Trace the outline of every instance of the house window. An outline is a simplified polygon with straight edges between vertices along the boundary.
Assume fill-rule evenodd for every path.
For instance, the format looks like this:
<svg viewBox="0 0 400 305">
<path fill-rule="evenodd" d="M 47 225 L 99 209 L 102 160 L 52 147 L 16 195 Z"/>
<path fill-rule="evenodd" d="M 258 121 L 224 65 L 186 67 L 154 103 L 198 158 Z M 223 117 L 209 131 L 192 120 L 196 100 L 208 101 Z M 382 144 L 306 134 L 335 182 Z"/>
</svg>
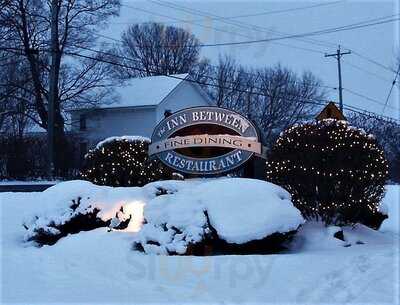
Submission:
<svg viewBox="0 0 400 305">
<path fill-rule="evenodd" d="M 82 114 L 81 116 L 80 114 L 80 131 L 85 131 L 87 127 L 86 124 L 86 115 Z"/>
</svg>

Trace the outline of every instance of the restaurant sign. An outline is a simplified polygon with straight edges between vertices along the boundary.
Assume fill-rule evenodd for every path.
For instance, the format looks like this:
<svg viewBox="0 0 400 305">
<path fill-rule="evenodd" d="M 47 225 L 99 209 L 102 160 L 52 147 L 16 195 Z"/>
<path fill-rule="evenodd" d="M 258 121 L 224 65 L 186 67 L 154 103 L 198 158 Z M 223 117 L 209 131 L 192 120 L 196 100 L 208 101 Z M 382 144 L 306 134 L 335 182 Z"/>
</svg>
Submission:
<svg viewBox="0 0 400 305">
<path fill-rule="evenodd" d="M 261 153 L 261 146 L 256 128 L 251 122 L 241 115 L 231 110 L 215 107 L 195 107 L 179 111 L 167 117 L 156 126 L 152 135 L 149 151 L 150 156 L 156 155 L 163 163 L 175 170 L 189 174 L 204 175 L 213 175 L 231 171 L 248 161 L 252 155 Z"/>
</svg>

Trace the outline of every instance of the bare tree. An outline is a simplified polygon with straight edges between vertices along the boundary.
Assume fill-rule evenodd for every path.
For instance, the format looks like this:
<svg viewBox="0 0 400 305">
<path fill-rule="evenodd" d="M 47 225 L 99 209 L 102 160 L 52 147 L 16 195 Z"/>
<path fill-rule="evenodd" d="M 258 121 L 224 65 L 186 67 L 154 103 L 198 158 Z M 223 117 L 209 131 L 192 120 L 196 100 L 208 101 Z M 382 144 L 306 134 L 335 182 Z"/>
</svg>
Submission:
<svg viewBox="0 0 400 305">
<path fill-rule="evenodd" d="M 396 182 L 400 182 L 400 125 L 395 122 L 383 120 L 378 116 L 365 115 L 356 113 L 358 114 L 353 114 L 348 117 L 349 122 L 354 125 L 365 130 L 367 133 L 371 133 L 376 137 L 378 142 L 384 151 L 387 159 L 389 163 L 389 174 L 391 179 Z"/>
<path fill-rule="evenodd" d="M 119 9 L 119 0 L 47 0 L 8 0 L 1 3 L 2 8 L 0 14 L 1 44 L 7 48 L 7 52 L 14 52 L 14 59 L 27 63 L 29 79 L 31 86 L 31 102 L 35 109 L 37 122 L 44 128 L 48 130 L 49 111 L 49 101 L 54 107 L 54 137 L 57 142 L 58 156 L 62 150 L 62 145 L 64 137 L 64 120 L 63 111 L 76 106 L 90 106 L 99 102 L 99 97 L 103 97 L 110 81 L 105 65 L 96 59 L 80 59 L 70 56 L 85 52 L 82 48 L 92 46 L 95 42 L 95 29 L 104 25 L 108 17 L 116 15 Z M 17 87 L 17 83 L 9 82 L 7 87 Z M 55 158 L 55 162 L 59 164 L 63 161 Z M 53 90 L 49 90 L 52 86 Z"/>
<path fill-rule="evenodd" d="M 2 63 L 0 73 L 0 133 L 12 135 L 21 138 L 25 131 L 26 127 L 33 124 L 36 119 L 35 113 L 31 103 L 32 89 L 30 85 L 29 72 L 27 65 L 21 61 L 17 61 L 4 52 L 0 52 L 1 62 Z"/>
<path fill-rule="evenodd" d="M 115 50 L 116 60 L 125 65 L 133 67 L 132 69 L 128 68 L 117 68 L 117 72 L 121 78 L 127 78 L 157 75 L 164 75 L 188 73 L 198 61 L 200 48 L 198 39 L 194 35 L 183 29 L 158 23 L 150 23 L 136 24 L 129 27 L 122 35 L 122 45 Z"/>
<path fill-rule="evenodd" d="M 292 71 L 279 65 L 270 68 L 254 69 L 246 68 L 239 65 L 230 56 L 221 56 L 217 66 L 202 70 L 210 74 L 207 77 L 203 75 L 203 79 L 207 80 L 203 86 L 218 106 L 229 108 L 240 112 L 253 120 L 261 131 L 262 138 L 265 145 L 271 145 L 281 131 L 298 122 L 309 118 L 316 113 L 319 109 L 314 102 L 324 98 L 325 92 L 321 89 L 319 80 L 310 72 L 306 72 L 299 76 Z M 198 74 L 194 74 L 194 79 L 199 79 Z"/>
</svg>

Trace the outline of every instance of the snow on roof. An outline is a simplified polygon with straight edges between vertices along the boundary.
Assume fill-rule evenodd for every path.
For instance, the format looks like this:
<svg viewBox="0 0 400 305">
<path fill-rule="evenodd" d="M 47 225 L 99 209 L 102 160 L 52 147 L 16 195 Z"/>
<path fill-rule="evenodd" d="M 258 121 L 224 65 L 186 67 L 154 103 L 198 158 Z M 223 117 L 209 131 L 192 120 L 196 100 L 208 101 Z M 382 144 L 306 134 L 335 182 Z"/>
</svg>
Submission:
<svg viewBox="0 0 400 305">
<path fill-rule="evenodd" d="M 123 107 L 146 106 L 152 106 L 157 105 L 175 88 L 189 75 L 187 74 L 177 74 L 172 77 L 164 76 L 155 76 L 140 78 L 134 78 L 127 81 L 124 86 L 118 87 L 114 90 L 118 96 L 118 100 L 114 103 L 100 106 L 100 108 L 116 108 Z"/>
</svg>

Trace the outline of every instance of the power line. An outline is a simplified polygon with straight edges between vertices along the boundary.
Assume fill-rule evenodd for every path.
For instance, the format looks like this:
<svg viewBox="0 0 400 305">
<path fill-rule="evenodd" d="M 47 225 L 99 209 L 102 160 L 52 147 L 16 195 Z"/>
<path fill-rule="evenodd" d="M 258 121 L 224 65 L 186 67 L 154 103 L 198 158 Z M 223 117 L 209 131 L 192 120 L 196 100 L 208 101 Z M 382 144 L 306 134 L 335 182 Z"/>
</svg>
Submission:
<svg viewBox="0 0 400 305">
<path fill-rule="evenodd" d="M 76 46 L 74 47 L 79 48 L 88 51 L 108 56 L 125 60 L 130 61 L 136 63 L 141 62 L 137 59 L 136 59 L 116 54 L 114 54 L 94 49 L 86 47 Z M 337 88 L 335 87 L 317 84 L 312 84 L 308 83 L 305 85 L 309 85 L 313 87 L 317 87 L 335 90 L 337 90 Z M 260 75 L 252 73 L 249 72 L 239 71 L 236 73 L 242 73 L 246 75 L 249 75 L 257 77 Z M 201 76 L 209 78 L 210 79 L 217 80 L 219 79 L 210 76 L 204 75 L 199 75 Z M 299 82 L 293 81 L 288 81 L 288 83 L 295 84 L 299 84 Z M 219 66 L 209 65 L 216 70 Z M 128 66 L 127 68 L 137 69 L 141 69 L 140 68 Z M 227 81 L 227 83 L 234 84 L 236 84 L 235 83 L 231 81 Z M 255 89 L 263 90 L 260 88 L 255 87 Z M 144 70 L 140 72 L 146 72 L 148 71 Z"/>
<path fill-rule="evenodd" d="M 346 64 L 360 70 L 364 72 L 372 75 L 384 81 L 392 81 L 387 79 L 386 79 L 370 71 L 353 64 L 349 62 L 345 61 Z M 300 47 L 286 44 L 279 44 L 281 45 L 293 48 L 295 48 L 316 53 L 325 54 L 321 51 L 317 51 L 317 50 Z M 96 33 L 95 35 L 117 42 L 117 43 L 122 44 L 122 41 L 108 36 Z M 321 86 L 321 85 L 318 87 L 325 87 L 327 88 L 336 90 L 337 88 L 330 86 Z M 155 14 L 153 12 L 145 10 L 142 10 L 151 14 Z M 227 32 L 230 33 L 234 33 L 232 34 L 243 36 L 235 32 Z M 222 31 L 221 30 L 217 28 L 212 28 L 218 31 Z M 168 17 L 169 16 L 161 15 L 162 16 Z M 137 10 L 141 10 L 143 9 L 139 9 Z M 154 15 L 158 15 L 160 14 L 156 14 Z M 228 31 L 224 31 L 222 32 L 226 32 Z M 352 49 L 346 48 L 350 50 Z M 358 51 L 357 54 L 359 54 Z"/>
<path fill-rule="evenodd" d="M 353 90 L 345 88 L 342 89 L 356 96 L 361 97 L 369 101 L 373 102 L 382 106 L 385 104 L 377 100 L 370 97 L 364 95 Z M 391 106 L 387 106 L 390 108 L 398 111 L 400 109 Z"/>
<path fill-rule="evenodd" d="M 190 9 L 186 7 L 164 1 L 165 2 L 157 1 L 150 1 L 157 4 L 175 9 L 182 10 L 189 13 L 206 17 L 215 20 L 225 20 L 226 18 L 212 14 L 208 14 L 203 12 L 199 10 Z M 289 35 L 289 34 L 277 31 L 273 31 L 266 28 L 261 27 L 250 24 L 239 22 L 234 23 L 230 22 L 229 23 L 225 22 L 225 23 L 234 25 L 238 26 L 244 25 L 249 29 L 253 29 L 257 28 L 266 29 L 262 32 L 274 32 L 278 33 L 282 35 Z M 323 52 L 318 50 L 307 48 L 286 44 L 275 42 L 271 42 L 276 44 L 291 48 L 298 49 L 314 53 L 324 54 Z M 332 45 L 332 43 L 327 43 L 313 39 L 306 39 L 294 38 L 306 43 L 315 44 L 317 43 L 325 45 Z M 364 55 L 360 54 L 358 51 L 354 51 L 357 56 L 362 56 L 362 58 L 367 60 L 371 63 L 379 65 L 380 67 L 387 68 L 381 64 L 374 60 L 370 59 Z M 367 73 L 375 76 L 383 80 L 383 79 L 376 74 L 368 70 L 359 67 L 353 64 L 347 62 L 345 63 L 355 68 L 363 71 Z M 150 14 L 154 14 L 154 12 L 128 6 L 128 8 L 134 9 L 138 9 L 146 12 Z M 105 38 L 120 42 L 113 38 L 102 35 L 99 35 Z M 235 32 L 229 32 L 236 35 L 243 36 Z M 216 31 L 221 31 L 219 28 L 212 28 Z M 177 19 L 183 22 L 191 22 L 185 20 Z M 199 24 L 194 24 L 199 26 L 204 27 L 203 25 Z M 169 18 L 168 16 L 162 15 L 164 17 Z M 351 51 L 352 51 L 350 48 L 346 48 Z M 207 28 L 211 28 L 213 27 L 205 27 Z M 223 30 L 222 32 L 227 32 Z"/>
<path fill-rule="evenodd" d="M 187 8 L 187 7 L 166 1 L 152 0 L 149 1 L 158 5 L 164 6 L 193 14 L 202 16 L 214 20 L 221 21 L 225 23 L 240 27 L 242 30 L 244 25 L 248 29 L 257 30 L 266 33 L 276 33 L 280 35 L 291 35 L 284 32 L 273 30 L 255 25 L 243 22 L 238 21 L 232 22 L 228 22 L 224 21 L 226 18 L 213 14 L 204 12 L 196 9 Z M 354 51 L 349 48 L 345 48 L 354 53 L 354 54 L 373 64 L 377 65 L 389 71 L 394 72 L 394 70 L 364 55 L 357 51 Z M 327 46 L 338 45 L 333 43 L 314 39 L 310 39 L 293 38 L 299 41 L 315 45 L 323 46 Z M 293 48 L 297 48 L 316 53 L 322 53 L 322 51 L 310 49 L 303 48 L 295 46 L 285 45 Z M 391 15 L 387 17 L 392 17 L 397 15 Z M 364 70 L 371 74 L 372 72 Z M 379 20 L 380 18 L 373 20 Z M 342 1 L 338 1 L 337 3 Z"/>
<path fill-rule="evenodd" d="M 66 55 L 89 59 L 113 65 L 131 69 L 141 72 L 149 72 L 149 71 L 137 67 L 131 66 L 113 61 L 103 58 L 95 57 L 70 51 L 65 51 L 64 54 Z M 183 80 L 190 82 L 213 87 L 224 89 L 229 89 L 233 91 L 268 97 L 272 96 L 260 93 L 258 93 L 253 91 L 249 91 L 244 89 L 235 89 L 228 87 L 223 87 L 219 85 L 203 82 L 198 81 L 191 79 L 187 79 L 174 75 L 163 75 L 164 76 L 171 78 Z M 130 61 L 137 62 L 137 60 L 127 57 L 117 55 L 85 47 L 74 46 L 77 48 L 95 53 L 121 58 Z M 211 76 L 201 75 L 214 80 L 218 80 L 217 78 L 209 77 Z M 40 51 L 51 52 L 51 50 L 45 49 L 40 49 Z M 254 87 L 254 89 L 263 90 L 262 88 Z M 234 82 L 226 82 L 232 84 Z M 24 51 L 21 48 L 20 51 Z"/>
<path fill-rule="evenodd" d="M 350 50 L 357 56 L 363 59 L 380 67 L 384 69 L 393 73 L 396 73 L 396 71 L 390 67 L 382 64 L 373 59 L 370 58 L 353 49 Z M 398 18 L 397 20 L 399 20 Z"/>
<path fill-rule="evenodd" d="M 204 82 L 198 81 L 191 79 L 181 77 L 174 75 L 162 75 L 166 77 L 177 79 L 205 86 L 208 86 L 221 89 L 228 89 L 237 92 L 246 93 L 271 98 L 271 95 L 266 94 L 253 91 L 250 91 L 227 87 L 225 87 L 215 84 Z M 108 64 L 136 70 L 143 72 L 147 72 L 145 70 L 135 67 L 111 61 L 103 58 L 95 57 L 74 52 L 66 51 L 65 54 L 70 56 L 74 56 L 94 60 Z M 350 111 L 366 116 L 375 117 L 379 116 L 382 120 L 399 123 L 391 117 L 387 117 L 370 112 L 363 109 L 348 105 L 344 104 L 344 109 Z M 292 99 L 285 97 L 286 100 L 315 105 L 321 106 L 325 106 L 330 100 L 318 99 L 313 99 L 301 97 L 297 97 L 296 99 Z M 100 51 L 96 50 L 91 51 L 104 54 L 105 52 Z M 52 52 L 50 50 L 42 49 L 39 51 Z M 262 90 L 262 88 L 253 88 L 256 89 Z M 108 54 L 113 56 L 115 54 Z M 23 51 L 21 48 L 19 51 Z M 81 48 L 84 49 L 89 49 L 87 48 Z"/>
<path fill-rule="evenodd" d="M 326 3 L 323 3 L 312 5 L 300 7 L 286 9 L 271 11 L 267 11 L 259 13 L 249 14 L 237 15 L 233 16 L 219 17 L 209 18 L 212 20 L 233 20 L 243 18 L 260 16 L 277 14 L 295 11 L 310 9 L 318 7 L 333 5 L 343 2 L 345 2 L 348 0 L 340 0 L 338 1 L 334 1 Z M 200 22 L 204 20 L 185 20 L 183 22 L 187 23 L 196 22 Z M 110 24 L 130 24 L 130 22 L 114 22 Z"/>
<path fill-rule="evenodd" d="M 201 24 L 195 23 L 195 21 L 184 20 L 165 15 L 160 14 L 140 8 L 124 5 L 128 8 L 145 12 L 149 14 L 155 15 L 185 23 L 189 23 L 200 27 L 213 29 L 217 31 L 229 33 L 236 35 L 243 36 L 236 32 L 234 32 L 223 30 L 209 26 L 205 26 Z M 357 56 L 390 72 L 395 72 L 394 70 L 364 55 L 359 52 L 345 46 L 345 48 L 353 52 Z M 326 46 L 331 46 L 336 44 L 315 39 L 307 38 L 309 39 L 293 38 L 294 39 L 307 43 L 315 45 Z M 248 29 L 260 29 L 264 30 L 263 32 L 273 32 L 277 33 L 281 35 L 287 35 L 291 36 L 291 34 L 286 33 L 278 31 L 275 31 L 262 27 L 237 21 L 235 25 L 239 24 L 246 25 Z M 323 52 L 318 50 L 302 47 L 287 44 L 279 43 L 275 41 L 271 41 L 269 42 L 291 48 L 298 49 L 315 53 L 323 54 Z M 211 15 L 211 16 L 205 13 L 198 10 L 194 10 L 201 13 L 199 14 L 208 18 L 216 20 L 220 19 L 223 20 L 227 19 L 227 18 L 215 15 Z M 180 6 L 181 10 L 183 9 L 188 12 L 188 11 L 194 14 L 192 9 Z M 168 6 L 177 9 L 178 6 L 175 3 Z M 163 3 L 157 3 L 157 4 L 161 5 L 166 6 L 165 2 Z M 387 17 L 398 16 L 396 14 Z M 371 19 L 374 20 L 379 20 L 383 18 L 379 18 L 377 19 Z M 365 21 L 358 24 L 362 24 L 368 21 Z M 114 38 L 106 37 L 109 39 L 113 39 Z M 230 24 L 235 24 L 235 23 L 227 23 Z M 156 1 L 152 2 L 156 4 Z M 170 6 L 173 5 L 174 7 Z"/>
<path fill-rule="evenodd" d="M 162 6 L 189 13 L 195 15 L 205 17 L 208 19 L 215 20 L 220 22 L 238 27 L 242 30 L 244 26 L 247 29 L 254 30 L 265 33 L 275 33 L 279 35 L 288 35 L 288 33 L 281 32 L 256 25 L 234 20 L 234 21 L 227 20 L 223 17 L 215 14 L 207 13 L 198 9 L 188 8 L 184 6 L 173 3 L 167 1 L 149 0 L 151 2 L 160 6 Z M 296 40 L 315 45 L 324 46 L 329 46 L 330 44 L 323 42 L 318 41 L 311 39 L 307 39 L 295 38 Z"/>
<path fill-rule="evenodd" d="M 359 70 L 363 72 L 371 75 L 385 82 L 391 82 L 393 81 L 389 79 L 381 76 L 382 75 L 377 74 L 359 66 L 347 61 L 343 59 L 343 63 L 344 63 L 349 66 L 350 66 L 355 69 Z"/>
<path fill-rule="evenodd" d="M 400 63 L 396 73 L 393 81 L 388 94 L 383 108 L 382 113 L 383 114 L 387 106 L 390 96 L 395 84 L 400 71 Z"/>
<path fill-rule="evenodd" d="M 298 45 L 293 45 L 285 43 L 275 42 L 274 41 L 270 43 L 282 46 L 292 48 L 319 54 L 324 54 L 324 52 L 317 50 L 309 48 L 297 46 Z M 201 27 L 210 28 L 211 28 L 216 31 L 232 34 L 239 36 L 246 37 L 244 38 L 249 38 L 249 36 L 243 35 L 239 33 L 213 27 L 206 26 L 194 24 Z M 94 33 L 94 35 L 113 41 L 119 44 L 122 44 L 122 41 L 117 39 L 116 38 L 105 35 L 104 34 Z M 150 15 L 151 14 L 156 15 L 161 15 L 159 14 L 148 11 Z M 176 18 L 171 17 L 171 18 L 176 19 Z"/>
<path fill-rule="evenodd" d="M 271 98 L 271 95 L 269 95 L 252 91 L 250 91 L 243 89 L 235 89 L 214 84 L 205 82 L 197 81 L 192 79 L 184 78 L 179 76 L 173 75 L 166 75 L 162 74 L 162 76 L 163 76 L 176 79 L 183 80 L 201 85 L 209 86 L 222 89 L 227 89 L 238 92 L 243 93 L 247 93 L 249 94 L 262 96 L 266 97 Z M 66 52 L 67 55 L 76 56 L 99 61 L 101 62 L 119 66 L 132 69 L 143 72 L 147 72 L 146 70 L 135 67 L 129 66 L 124 64 L 113 62 L 108 60 L 102 59 L 97 58 L 86 55 L 81 54 L 74 52 Z M 309 103 L 314 104 L 315 104 L 319 101 L 316 100 L 311 100 L 310 98 Z M 304 98 L 298 98 L 301 100 L 308 100 Z M 294 101 L 293 99 L 289 99 L 287 100 Z M 209 78 L 214 79 L 216 78 L 209 77 Z M 254 88 L 257 89 L 262 89 L 260 88 Z M 326 102 L 324 101 L 326 100 L 321 100 L 322 101 Z"/>
<path fill-rule="evenodd" d="M 135 10 L 140 11 L 153 15 L 165 18 L 172 20 L 175 20 L 179 22 L 191 24 L 200 27 L 214 30 L 218 32 L 226 33 L 247 38 L 249 38 L 250 37 L 239 33 L 223 29 L 211 26 L 203 25 L 203 24 L 192 21 L 188 21 L 183 19 L 181 19 L 167 15 L 162 14 L 152 11 L 141 8 L 135 7 L 128 5 L 123 5 L 128 8 Z M 322 53 L 324 52 L 320 51 L 304 47 L 296 46 L 284 43 L 276 42 L 272 42 L 272 43 L 286 47 L 298 49 L 315 53 Z M 102 35 L 102 37 L 112 40 L 116 40 L 113 38 L 108 36 Z M 200 44 L 199 46 L 204 46 Z"/>
<path fill-rule="evenodd" d="M 124 56 L 119 55 L 106 52 L 86 47 L 74 46 L 77 48 L 99 54 L 116 58 L 122 59 L 136 63 L 138 62 L 138 60 Z M 135 70 L 142 72 L 146 72 L 145 70 L 140 68 L 110 61 L 99 58 L 88 57 L 91 59 L 103 62 L 110 64 L 119 66 Z M 269 97 L 268 95 L 262 94 L 257 93 L 253 91 L 251 92 L 246 90 L 234 89 L 226 87 L 222 88 L 221 86 L 208 83 L 202 85 L 212 86 L 224 89 L 228 89 L 239 92 L 243 93 L 247 93 Z M 356 92 L 349 89 L 343 89 L 349 92 L 369 100 L 373 101 L 378 104 L 383 105 L 383 104 L 376 100 L 374 100 L 361 94 Z M 311 86 L 318 87 L 327 88 L 336 90 L 338 88 L 327 86 L 310 84 L 306 84 Z M 200 75 L 212 80 L 218 80 L 217 78 L 204 75 Z M 256 89 L 263 92 L 263 88 L 255 87 L 252 89 Z M 227 81 L 228 84 L 234 85 L 235 83 L 231 81 Z M 179 77 L 173 76 L 167 76 L 169 77 L 181 79 Z M 21 51 L 23 50 L 13 48 L 13 50 L 17 50 Z M 73 56 L 79 56 L 76 54 L 70 54 Z M 252 75 L 256 76 L 256 74 L 246 73 Z M 288 82 L 295 84 L 299 82 Z M 49 51 L 43 49 L 40 51 Z M 211 67 L 217 68 L 215 65 Z M 191 81 L 194 82 L 199 82 L 195 81 Z"/>
<path fill-rule="evenodd" d="M 267 15 L 278 14 L 289 12 L 296 11 L 304 10 L 318 7 L 327 6 L 337 4 L 341 2 L 345 2 L 345 0 L 339 0 L 341 1 L 336 1 L 325 3 L 323 3 L 312 5 L 300 7 L 285 9 L 272 11 L 260 12 L 262 13 L 247 14 L 232 16 L 225 17 L 221 17 L 221 19 L 225 20 L 229 20 L 243 18 L 261 16 Z"/>
<path fill-rule="evenodd" d="M 272 97 L 269 95 L 252 91 L 243 90 L 239 89 L 235 89 L 205 82 L 198 81 L 181 77 L 174 75 L 163 75 L 163 76 L 171 78 L 183 80 L 201 85 L 215 87 L 213 88 L 228 89 L 238 92 L 245 93 L 262 96 L 270 98 Z M 135 69 L 139 71 L 145 72 L 145 70 L 139 68 L 126 65 L 98 58 L 85 55 L 73 52 L 69 52 L 65 54 L 68 54 L 72 56 L 76 56 L 99 61 L 113 65 L 121 66 L 122 67 Z M 290 101 L 294 101 L 316 105 L 323 106 L 330 101 L 322 99 L 310 99 L 301 97 L 296 99 L 291 99 L 285 98 Z M 349 105 L 344 104 L 344 109 L 350 111 L 356 112 L 365 116 L 367 112 L 376 116 L 378 114 L 374 114 L 363 109 L 359 108 Z M 381 115 L 380 117 L 387 121 L 397 121 L 392 118 Z M 254 88 L 257 89 L 262 89 L 260 88 Z"/>
<path fill-rule="evenodd" d="M 400 128 L 400 121 L 388 116 L 380 115 L 376 113 L 363 109 L 353 106 L 348 105 L 343 107 L 345 108 L 343 109 L 350 111 L 367 117 L 376 119 L 398 125 Z"/>
<path fill-rule="evenodd" d="M 357 56 L 388 71 L 395 73 L 395 70 L 378 62 L 377 61 L 366 56 L 355 50 L 346 47 L 346 49 L 350 50 Z M 323 54 L 323 52 L 321 51 L 308 48 L 281 43 L 276 42 L 271 39 L 271 43 L 273 43 L 287 47 L 298 49 L 315 53 Z M 181 20 L 183 19 L 174 18 L 170 16 L 159 14 L 147 10 L 125 5 L 126 7 L 137 10 L 167 18 L 180 21 L 181 22 L 192 23 L 191 21 Z M 228 31 L 208 26 L 205 26 L 201 24 L 193 24 L 195 25 L 216 30 L 217 31 L 224 32 L 244 37 L 248 37 L 235 32 Z M 383 80 L 383 78 L 374 73 L 362 68 L 356 66 L 356 65 L 347 62 L 345 63 L 357 69 L 362 70 L 365 72 L 378 77 Z M 121 41 L 111 37 L 97 33 L 95 35 L 111 40 L 121 43 Z M 316 41 L 320 43 L 328 44 L 318 40 L 310 39 L 308 41 L 303 39 L 304 42 L 313 44 L 309 41 Z M 267 29 L 265 30 L 269 31 L 279 33 L 278 31 L 274 31 Z M 14 48 L 8 48 L 11 50 L 17 50 Z M 280 39 L 285 39 L 288 37 L 283 37 Z M 390 16 L 396 16 L 395 14 Z M 225 17 L 219 17 L 225 19 Z M 287 36 L 293 36 L 292 34 Z"/>
<path fill-rule="evenodd" d="M 278 37 L 263 39 L 252 40 L 236 42 L 230 42 L 210 44 L 200 44 L 199 47 L 216 47 L 220 46 L 241 45 L 258 43 L 275 41 L 279 40 L 299 38 L 310 36 L 322 35 L 336 32 L 345 31 L 361 28 L 369 27 L 396 21 L 400 19 L 398 18 L 387 19 L 400 14 L 395 14 L 393 15 L 385 16 L 347 25 L 333 28 L 328 28 L 321 30 L 316 31 L 297 34 L 294 34 Z M 160 45 L 160 47 L 177 47 L 177 45 L 173 46 L 164 45 Z M 131 6 L 127 5 L 122 5 L 126 7 L 131 8 Z M 170 15 L 165 17 L 170 18 Z M 138 9 L 144 11 L 146 10 L 140 9 Z M 185 47 L 184 45 L 179 47 Z M 136 10 L 137 8 L 132 7 Z M 141 47 L 146 47 L 145 45 Z"/>
<path fill-rule="evenodd" d="M 75 47 L 84 50 L 112 57 L 127 60 L 136 63 L 140 63 L 140 61 L 141 60 L 119 55 L 86 47 L 80 46 L 73 46 Z M 318 84 L 306 84 L 314 87 L 327 88 L 325 89 L 337 90 L 337 88 L 336 87 Z M 259 75 L 252 73 L 243 71 L 239 72 L 242 73 L 246 75 L 251 75 L 256 77 Z M 12 50 L 21 52 L 21 55 L 24 50 L 20 49 L 12 48 Z M 126 66 L 126 68 L 136 69 L 136 70 L 140 68 L 130 66 Z M 4 48 L 0 47 L 0 51 L 3 50 L 8 52 L 9 48 Z M 288 81 L 288 83 L 295 84 L 299 84 L 299 82 L 293 81 Z M 48 50 L 42 49 L 38 49 L 35 51 L 39 51 L 48 52 Z M 210 64 L 209 66 L 214 69 L 218 68 L 218 66 L 212 65 Z M 209 78 L 216 80 L 216 79 L 209 76 L 205 76 Z M 122 41 L 115 39 L 118 42 L 122 43 Z M 234 84 L 233 82 L 226 81 L 229 82 L 227 83 Z M 147 72 L 144 70 L 140 72 Z M 104 36 L 102 35 L 98 34 L 100 35 L 98 36 Z"/>
<path fill-rule="evenodd" d="M 383 24 L 400 20 L 400 18 L 392 18 L 394 19 L 385 20 L 362 25 L 352 24 L 345 26 L 334 28 L 330 28 L 322 30 L 311 32 L 306 33 L 296 34 L 285 36 L 266 39 L 253 40 L 237 42 L 231 42 L 211 44 L 203 44 L 199 46 L 204 47 L 216 47 L 220 46 L 239 45 L 259 43 L 287 39 L 291 39 L 301 37 L 330 34 L 336 32 L 352 30 L 362 28 Z"/>
<path fill-rule="evenodd" d="M 90 48 L 78 46 L 74 46 L 80 49 L 103 55 L 114 57 L 122 59 L 136 63 L 138 63 L 138 60 L 124 56 L 119 55 L 106 52 Z M 142 72 L 146 72 L 145 70 L 140 68 L 126 65 L 118 63 L 106 61 L 106 62 L 102 59 L 96 58 L 92 58 L 92 59 L 119 66 L 140 71 Z M 365 98 L 365 99 L 376 103 L 381 105 L 385 105 L 378 101 L 354 91 L 346 88 L 342 88 L 345 90 L 357 96 Z M 244 93 L 248 93 L 270 97 L 269 95 L 259 94 L 254 91 L 250 92 L 246 90 L 241 90 L 225 87 L 222 89 L 229 89 L 233 91 Z M 333 87 L 315 84 L 310 84 L 311 86 L 318 87 L 326 88 L 335 90 L 338 88 Z M 206 76 L 201 74 L 211 80 L 218 80 L 214 77 Z M 217 87 L 213 84 L 205 83 L 204 85 Z M 231 81 L 227 81 L 228 84 L 234 85 L 235 83 Z M 262 91 L 264 89 L 257 87 L 252 88 Z M 19 51 L 24 51 L 20 49 L 12 48 L 12 50 Z M 254 76 L 258 76 L 255 74 L 246 72 L 245 74 L 253 75 Z M 0 49 L 11 49 L 9 48 L 0 48 Z M 174 76 L 170 76 L 168 77 L 178 78 Z M 295 84 L 299 82 L 289 82 Z M 398 110 L 395 108 L 390 106 L 390 108 Z M 212 66 L 213 68 L 217 68 L 217 66 Z M 46 51 L 45 49 L 40 51 Z"/>
<path fill-rule="evenodd" d="M 90 51 L 103 54 L 112 56 L 131 61 L 141 62 L 140 61 L 139 59 L 130 58 L 116 54 L 113 54 L 102 51 L 92 49 L 79 46 L 76 46 L 76 47 Z M 111 39 L 119 44 L 120 44 L 124 43 L 122 41 L 111 37 L 100 34 L 95 34 L 101 37 Z M 325 85 L 316 84 L 312 86 L 336 90 L 337 90 L 337 88 L 333 86 L 329 86 Z M 243 71 L 239 72 L 242 73 L 246 75 L 258 76 L 257 74 Z M 219 67 L 218 66 L 209 64 L 209 66 L 215 69 Z M 135 46 L 138 47 L 140 46 Z M 294 83 L 296 82 L 291 82 Z"/>
</svg>

